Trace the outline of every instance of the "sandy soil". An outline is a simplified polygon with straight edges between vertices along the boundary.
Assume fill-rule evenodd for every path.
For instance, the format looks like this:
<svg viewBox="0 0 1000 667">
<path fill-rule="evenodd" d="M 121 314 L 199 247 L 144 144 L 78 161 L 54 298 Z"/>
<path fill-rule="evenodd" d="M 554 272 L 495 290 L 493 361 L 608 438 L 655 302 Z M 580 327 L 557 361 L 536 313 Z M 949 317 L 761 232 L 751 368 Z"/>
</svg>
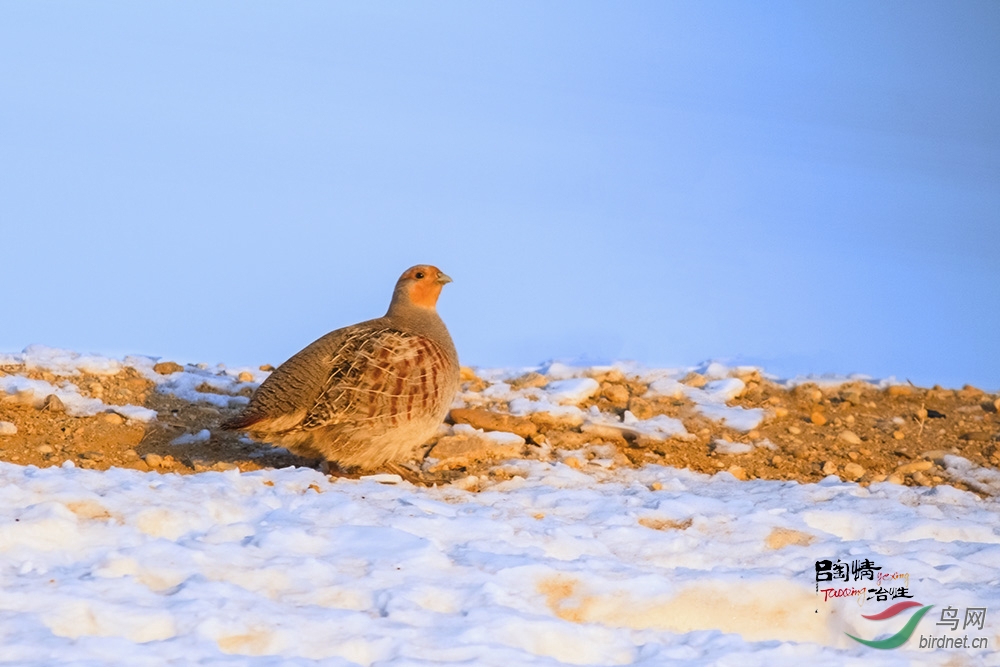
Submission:
<svg viewBox="0 0 1000 667">
<path fill-rule="evenodd" d="M 815 482 L 831 474 L 862 484 L 887 480 L 900 484 L 930 486 L 945 483 L 964 489 L 967 484 L 950 479 L 942 463 L 945 454 L 956 454 L 991 469 L 1000 466 L 1000 396 L 969 387 L 958 390 L 897 385 L 881 390 L 862 382 L 824 389 L 808 384 L 787 390 L 753 373 L 743 377 L 747 391 L 729 404 L 764 408 L 769 416 L 755 431 L 741 433 L 698 415 L 690 401 L 678 398 L 645 398 L 647 384 L 614 371 L 598 376 L 602 391 L 580 407 L 598 406 L 603 412 L 620 414 L 629 408 L 640 420 L 661 414 L 681 419 L 695 440 L 659 440 L 618 431 L 571 424 L 543 414 L 515 418 L 490 405 L 453 411 L 450 420 L 489 430 L 513 431 L 525 437 L 525 445 L 503 446 L 481 439 L 447 436 L 415 453 L 413 467 L 425 484 L 475 476 L 508 475 L 500 461 L 508 457 L 556 459 L 583 470 L 589 466 L 661 464 L 712 474 L 725 470 L 741 479 L 770 479 Z M 0 460 L 24 465 L 51 466 L 70 461 L 83 468 L 104 469 L 114 466 L 179 474 L 235 468 L 242 470 L 299 465 L 319 465 L 281 450 L 267 450 L 217 427 L 237 409 L 223 409 L 157 392 L 151 382 L 130 368 L 113 376 L 76 376 L 71 379 L 85 393 L 112 405 L 138 404 L 158 411 L 158 420 L 143 424 L 110 412 L 90 417 L 69 417 L 57 402 L 38 407 L 0 400 L 0 420 L 16 424 L 17 434 L 0 437 Z M 186 445 L 170 444 L 178 435 L 209 429 L 209 440 Z M 8 365 L 0 372 L 53 381 L 61 378 Z M 725 454 L 723 441 L 752 443 L 756 446 L 746 454 Z M 474 391 L 487 385 L 469 369 L 463 369 L 464 389 Z M 545 381 L 533 373 L 514 382 L 528 385 Z M 683 381 L 696 387 L 706 380 L 694 373 Z"/>
</svg>

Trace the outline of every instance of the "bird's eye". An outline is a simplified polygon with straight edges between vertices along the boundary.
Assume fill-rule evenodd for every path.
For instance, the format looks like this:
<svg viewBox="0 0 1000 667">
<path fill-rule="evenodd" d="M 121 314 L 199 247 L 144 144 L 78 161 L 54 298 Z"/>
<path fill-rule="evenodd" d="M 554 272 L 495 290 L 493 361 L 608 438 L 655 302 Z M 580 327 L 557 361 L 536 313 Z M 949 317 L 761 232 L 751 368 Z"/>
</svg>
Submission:
<svg viewBox="0 0 1000 667">
<path fill-rule="evenodd" d="M 419 280 L 423 279 L 426 275 L 422 272 L 419 271 L 415 273 L 415 278 Z"/>
</svg>

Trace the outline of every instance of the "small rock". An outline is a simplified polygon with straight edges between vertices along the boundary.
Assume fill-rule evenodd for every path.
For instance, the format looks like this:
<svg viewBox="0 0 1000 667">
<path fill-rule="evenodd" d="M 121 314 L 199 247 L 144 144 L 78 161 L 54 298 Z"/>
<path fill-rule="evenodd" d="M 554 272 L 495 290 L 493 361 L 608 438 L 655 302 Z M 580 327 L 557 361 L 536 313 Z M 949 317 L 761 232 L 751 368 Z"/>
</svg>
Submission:
<svg viewBox="0 0 1000 667">
<path fill-rule="evenodd" d="M 959 438 L 966 441 L 975 441 L 980 442 L 992 440 L 992 434 L 985 431 L 972 431 L 970 432 L 966 432 L 960 435 Z"/>
<path fill-rule="evenodd" d="M 901 440 L 905 438 L 905 435 L 903 431 L 899 430 L 895 430 L 892 434 L 893 438 L 897 440 Z"/>
<path fill-rule="evenodd" d="M 784 461 L 784 460 L 780 455 L 776 455 L 772 457 L 771 461 L 772 465 L 776 466 L 780 466 Z"/>
<path fill-rule="evenodd" d="M 546 433 L 557 430 L 565 430 L 577 428 L 583 423 L 585 417 L 581 414 L 573 414 L 557 415 L 547 412 L 535 412 L 530 415 L 530 421 L 536 425 L 539 431 Z"/>
<path fill-rule="evenodd" d="M 984 391 L 976 387 L 966 384 L 962 389 L 957 392 L 958 398 L 965 400 L 978 399 L 986 394 Z"/>
<path fill-rule="evenodd" d="M 860 458 L 860 454 L 858 452 L 852 451 L 848 452 L 848 456 L 852 461 L 856 461 Z"/>
<path fill-rule="evenodd" d="M 926 412 L 927 418 L 936 419 L 946 419 L 946 414 L 936 410 L 931 409 L 927 409 Z"/>
<path fill-rule="evenodd" d="M 922 472 L 918 471 L 911 474 L 910 478 L 919 485 L 925 487 L 932 486 L 931 480 L 926 477 Z"/>
<path fill-rule="evenodd" d="M 537 372 L 532 371 L 511 380 L 509 385 L 514 389 L 537 388 L 545 387 L 549 380 L 544 375 Z"/>
<path fill-rule="evenodd" d="M 734 465 L 729 467 L 727 471 L 737 479 L 741 481 L 748 481 L 748 475 L 743 467 Z"/>
<path fill-rule="evenodd" d="M 682 379 L 680 381 L 681 383 L 694 388 L 702 388 L 707 384 L 708 380 L 702 375 L 696 372 L 691 372 Z"/>
<path fill-rule="evenodd" d="M 80 458 L 85 460 L 96 461 L 102 461 L 104 458 L 104 453 L 97 451 L 88 451 L 80 454 Z"/>
<path fill-rule="evenodd" d="M 891 385 L 886 389 L 886 393 L 888 396 L 895 397 L 908 396 L 912 394 L 912 388 L 908 385 Z"/>
<path fill-rule="evenodd" d="M 894 472 L 886 477 L 886 481 L 893 484 L 900 485 L 904 484 L 904 476 L 898 473 Z"/>
<path fill-rule="evenodd" d="M 173 361 L 166 362 L 161 362 L 154 365 L 153 370 L 157 373 L 163 375 L 167 375 L 183 371 L 183 366 Z"/>
<path fill-rule="evenodd" d="M 855 406 L 859 405 L 863 401 L 861 392 L 857 389 L 849 389 L 841 392 L 840 396 L 843 401 Z"/>
<path fill-rule="evenodd" d="M 457 424 L 468 424 L 474 428 L 486 431 L 500 431 L 514 433 L 524 438 L 531 436 L 538 432 L 538 426 L 529 419 L 478 408 L 454 408 L 450 413 L 452 421 Z"/>
<path fill-rule="evenodd" d="M 124 423 L 124 418 L 120 415 L 116 413 L 110 412 L 104 414 L 102 418 L 106 423 L 113 425 L 120 425 Z"/>
<path fill-rule="evenodd" d="M 814 411 L 810 416 L 810 421 L 814 424 L 818 426 L 822 426 L 827 423 L 827 419 L 822 412 L 818 411 Z"/>
<path fill-rule="evenodd" d="M 54 412 L 65 412 L 65 406 L 61 399 L 56 394 L 50 394 L 45 398 L 40 410 Z"/>
<path fill-rule="evenodd" d="M 272 372 L 276 369 L 273 365 L 269 364 L 261 364 L 263 365 L 259 366 L 259 370 L 263 371 L 264 372 Z M 462 371 L 466 370 L 463 367 Z"/>
<path fill-rule="evenodd" d="M 608 400 L 615 408 L 623 408 L 627 407 L 629 400 L 629 393 L 627 388 L 621 384 L 606 382 L 601 385 L 601 396 Z"/>
<path fill-rule="evenodd" d="M 642 420 L 651 419 L 654 415 L 654 411 L 649 401 L 637 396 L 630 398 L 628 405 L 628 409 L 637 419 Z"/>
<path fill-rule="evenodd" d="M 799 435 L 802 433 L 802 429 L 800 427 L 792 425 L 787 428 L 788 433 L 794 435 Z"/>
<path fill-rule="evenodd" d="M 144 456 L 143 459 L 147 465 L 151 468 L 158 468 L 163 466 L 164 462 L 163 457 L 154 453 L 150 453 Z"/>
<path fill-rule="evenodd" d="M 54 448 L 50 445 L 44 444 L 37 447 L 36 451 L 41 454 L 49 454 L 54 452 Z"/>
<path fill-rule="evenodd" d="M 123 452 L 124 458 L 131 460 L 140 459 L 139 454 L 133 449 L 128 449 Z"/>
<path fill-rule="evenodd" d="M 852 462 L 846 464 L 843 469 L 844 478 L 850 481 L 856 481 L 865 475 L 867 469 L 856 463 Z"/>
<path fill-rule="evenodd" d="M 906 475 L 927 470 L 933 466 L 932 462 L 928 460 L 918 460 L 896 467 L 895 474 Z"/>
<path fill-rule="evenodd" d="M 861 438 L 851 430 L 844 430 L 839 433 L 838 439 L 849 444 L 854 445 L 860 445 L 862 442 Z"/>
<path fill-rule="evenodd" d="M 954 455 L 955 451 L 939 449 L 937 450 L 930 450 L 921 454 L 922 458 L 932 461 L 944 468 L 944 458 L 949 455 Z"/>
<path fill-rule="evenodd" d="M 835 463 L 831 461 L 827 461 L 822 464 L 821 472 L 825 475 L 831 475 L 836 474 L 838 469 Z"/>
<path fill-rule="evenodd" d="M 0 436 L 9 436 L 16 435 L 18 430 L 16 425 L 10 422 L 4 421 L 0 421 Z"/>
<path fill-rule="evenodd" d="M 847 415 L 849 416 L 845 417 L 845 422 L 849 424 L 854 424 L 855 420 L 855 419 L 854 415 Z"/>
<path fill-rule="evenodd" d="M 243 371 L 238 374 L 237 379 L 240 382 L 251 382 L 255 379 L 251 372 Z"/>
<path fill-rule="evenodd" d="M 482 435 L 482 434 L 447 436 L 440 439 L 430 451 L 429 456 L 440 461 L 438 465 L 443 467 L 459 465 L 464 465 L 470 462 L 491 459 L 515 458 L 521 455 L 524 444 L 523 439 L 518 438 L 506 443 L 496 441 Z"/>
<path fill-rule="evenodd" d="M 781 407 L 777 407 L 774 411 L 774 417 L 780 419 L 788 416 L 789 412 L 787 408 Z"/>
</svg>

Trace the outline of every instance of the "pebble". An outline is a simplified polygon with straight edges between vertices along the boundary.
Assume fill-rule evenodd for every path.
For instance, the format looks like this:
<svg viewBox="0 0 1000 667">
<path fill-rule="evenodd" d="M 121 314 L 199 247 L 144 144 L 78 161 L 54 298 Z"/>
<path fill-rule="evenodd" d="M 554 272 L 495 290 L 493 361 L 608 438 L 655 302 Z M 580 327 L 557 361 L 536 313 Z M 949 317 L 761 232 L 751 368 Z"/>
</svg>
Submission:
<svg viewBox="0 0 1000 667">
<path fill-rule="evenodd" d="M 902 485 L 904 482 L 904 478 L 901 474 L 894 472 L 886 477 L 886 481 L 893 484 Z"/>
<path fill-rule="evenodd" d="M 784 460 L 780 455 L 776 455 L 772 457 L 771 461 L 772 465 L 776 466 L 780 466 L 784 461 Z"/>
<path fill-rule="evenodd" d="M 43 410 L 53 412 L 65 412 L 65 406 L 61 399 L 56 394 L 50 394 L 45 398 L 41 408 Z"/>
<path fill-rule="evenodd" d="M 543 387 L 550 381 L 547 377 L 540 373 L 532 371 L 511 380 L 509 385 L 514 389 L 537 388 Z"/>
<path fill-rule="evenodd" d="M 621 384 L 605 382 L 602 386 L 601 391 L 601 395 L 609 401 L 613 406 L 622 408 L 627 407 L 629 400 L 629 393 L 627 388 Z"/>
<path fill-rule="evenodd" d="M 96 461 L 101 461 L 105 458 L 103 453 L 98 451 L 88 451 L 80 454 L 80 458 L 85 460 Z"/>
<path fill-rule="evenodd" d="M 897 440 L 901 440 L 905 438 L 905 435 L 903 431 L 899 430 L 895 430 L 892 434 L 893 438 Z"/>
<path fill-rule="evenodd" d="M 247 371 L 243 371 L 238 374 L 237 379 L 240 382 L 251 382 L 255 380 L 253 374 Z"/>
<path fill-rule="evenodd" d="M 992 437 L 991 433 L 984 431 L 971 431 L 962 434 L 958 437 L 962 440 L 982 442 L 983 441 L 990 441 Z"/>
<path fill-rule="evenodd" d="M 822 412 L 814 411 L 810 417 L 810 421 L 817 426 L 821 426 L 827 423 L 827 419 Z"/>
<path fill-rule="evenodd" d="M 0 436 L 9 436 L 16 435 L 17 431 L 16 425 L 10 422 L 4 421 L 0 421 Z"/>
<path fill-rule="evenodd" d="M 906 385 L 891 385 L 886 389 L 886 393 L 888 396 L 895 397 L 908 396 L 912 394 L 912 390 L 910 386 Z"/>
<path fill-rule="evenodd" d="M 844 478 L 850 481 L 856 481 L 865 475 L 867 469 L 856 463 L 852 462 L 845 465 L 843 469 Z"/>
<path fill-rule="evenodd" d="M 679 381 L 683 384 L 696 388 L 702 388 L 708 383 L 707 379 L 702 375 L 696 372 L 692 372 Z"/>
<path fill-rule="evenodd" d="M 910 478 L 919 485 L 925 487 L 932 486 L 931 480 L 926 477 L 922 472 L 918 471 L 911 474 Z"/>
<path fill-rule="evenodd" d="M 273 372 L 276 368 L 270 364 L 262 364 L 258 369 L 264 372 Z M 468 370 L 472 373 L 472 379 L 475 379 L 475 374 L 469 368 Z M 463 367 L 462 372 L 466 371 L 467 369 Z"/>
<path fill-rule="evenodd" d="M 777 407 L 774 411 L 775 418 L 783 418 L 788 416 L 789 412 L 787 408 L 781 407 Z"/>
<path fill-rule="evenodd" d="M 848 452 L 848 456 L 852 461 L 856 461 L 860 458 L 860 454 L 858 452 L 852 451 Z"/>
<path fill-rule="evenodd" d="M 514 433 L 524 438 L 531 436 L 538 432 L 538 426 L 528 418 L 499 413 L 490 410 L 478 408 L 455 408 L 450 412 L 452 421 L 457 424 L 468 424 L 474 428 L 486 431 L 500 431 Z"/>
<path fill-rule="evenodd" d="M 962 389 L 957 392 L 957 397 L 964 400 L 977 399 L 985 394 L 984 391 L 976 387 L 966 384 Z"/>
<path fill-rule="evenodd" d="M 734 465 L 729 467 L 727 471 L 737 479 L 741 481 L 748 481 L 748 475 L 743 467 Z"/>
<path fill-rule="evenodd" d="M 103 419 L 106 423 L 113 425 L 120 425 L 124 423 L 124 418 L 120 415 L 116 413 L 110 412 L 104 414 Z"/>
<path fill-rule="evenodd" d="M 642 420 L 650 419 L 654 416 L 654 412 L 650 403 L 645 399 L 636 396 L 631 398 L 628 403 L 628 409 L 637 419 Z"/>
<path fill-rule="evenodd" d="M 851 430 L 844 430 L 838 435 L 838 439 L 849 444 L 854 445 L 860 445 L 862 442 L 861 438 Z"/>
<path fill-rule="evenodd" d="M 934 464 L 928 460 L 917 460 L 900 466 L 896 468 L 895 473 L 901 475 L 905 475 L 919 472 L 930 469 Z"/>
<path fill-rule="evenodd" d="M 481 435 L 464 435 L 446 436 L 440 439 L 430 451 L 429 456 L 438 459 L 442 468 L 465 465 L 473 461 L 513 458 L 520 456 L 522 452 L 524 441 L 513 437 L 510 442 L 501 443 Z"/>
<path fill-rule="evenodd" d="M 154 453 L 150 453 L 144 456 L 143 459 L 150 468 L 157 468 L 162 467 L 164 462 L 163 457 Z"/>
<path fill-rule="evenodd" d="M 154 365 L 153 370 L 157 373 L 163 375 L 167 375 L 183 371 L 183 366 L 173 361 L 166 362 L 161 362 Z"/>
<path fill-rule="evenodd" d="M 856 389 L 849 390 L 846 390 L 840 394 L 843 401 L 855 406 L 859 405 L 862 401 L 862 396 L 860 391 Z"/>
<path fill-rule="evenodd" d="M 825 461 L 822 466 L 821 471 L 824 475 L 832 475 L 837 473 L 837 466 L 834 462 L 830 461 Z"/>
<path fill-rule="evenodd" d="M 789 426 L 787 429 L 788 433 L 794 435 L 799 435 L 802 433 L 802 429 L 800 427 L 796 426 L 792 425 L 794 426 Z"/>
<path fill-rule="evenodd" d="M 49 454 L 54 452 L 54 448 L 50 445 L 44 444 L 37 447 L 36 451 L 41 454 Z"/>
</svg>

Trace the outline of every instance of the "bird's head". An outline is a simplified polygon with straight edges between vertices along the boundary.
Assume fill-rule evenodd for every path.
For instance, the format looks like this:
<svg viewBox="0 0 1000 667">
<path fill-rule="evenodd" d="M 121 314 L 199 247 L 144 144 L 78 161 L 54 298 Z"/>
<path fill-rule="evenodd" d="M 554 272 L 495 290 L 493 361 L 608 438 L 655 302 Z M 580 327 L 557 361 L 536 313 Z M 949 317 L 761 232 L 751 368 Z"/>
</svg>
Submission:
<svg viewBox="0 0 1000 667">
<path fill-rule="evenodd" d="M 434 310 L 443 285 L 453 281 L 450 277 L 436 267 L 429 265 L 417 265 L 410 268 L 401 275 L 396 285 L 390 310 L 398 302 Z"/>
</svg>

